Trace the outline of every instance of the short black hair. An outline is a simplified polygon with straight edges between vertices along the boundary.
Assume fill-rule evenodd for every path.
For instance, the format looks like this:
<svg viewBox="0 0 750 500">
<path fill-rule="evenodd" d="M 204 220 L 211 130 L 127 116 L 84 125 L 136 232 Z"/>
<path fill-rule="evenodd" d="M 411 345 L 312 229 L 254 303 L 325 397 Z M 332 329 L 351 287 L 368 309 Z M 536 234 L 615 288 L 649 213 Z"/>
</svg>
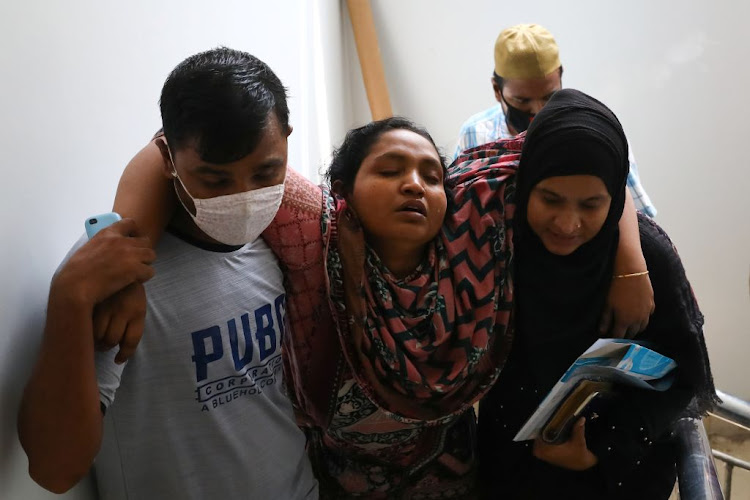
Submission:
<svg viewBox="0 0 750 500">
<path fill-rule="evenodd" d="M 504 81 L 503 77 L 502 77 L 495 72 L 493 70 L 493 75 L 492 77 L 495 84 L 501 89 L 503 89 L 504 85 Z M 562 78 L 563 71 L 563 67 L 561 65 L 558 69 L 560 78 Z"/>
<path fill-rule="evenodd" d="M 160 104 L 164 133 L 170 148 L 173 152 L 187 146 L 194 147 L 203 161 L 214 163 L 226 163 L 238 160 L 253 151 L 259 142 L 273 109 L 283 130 L 289 129 L 289 112 L 287 102 L 287 91 L 273 71 L 262 61 L 248 53 L 224 47 L 220 47 L 191 56 L 182 62 L 171 72 L 162 89 Z"/>
<path fill-rule="evenodd" d="M 350 130 L 346 135 L 344 140 L 340 147 L 334 150 L 332 162 L 325 175 L 330 185 L 337 181 L 341 181 L 344 191 L 349 192 L 353 189 L 354 181 L 362 163 L 369 153 L 372 147 L 383 134 L 393 130 L 404 129 L 415 133 L 427 139 L 433 146 L 439 157 L 444 173 L 446 173 L 446 159 L 441 153 L 430 134 L 423 128 L 403 117 L 392 117 L 371 122 L 361 127 Z"/>
</svg>

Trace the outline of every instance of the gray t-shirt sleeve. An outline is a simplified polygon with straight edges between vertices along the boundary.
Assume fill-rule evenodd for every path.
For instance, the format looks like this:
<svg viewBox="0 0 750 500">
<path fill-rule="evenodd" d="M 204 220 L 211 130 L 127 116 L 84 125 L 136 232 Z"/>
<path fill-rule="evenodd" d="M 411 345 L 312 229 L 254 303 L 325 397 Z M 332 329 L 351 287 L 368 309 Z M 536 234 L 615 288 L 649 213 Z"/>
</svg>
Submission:
<svg viewBox="0 0 750 500">
<path fill-rule="evenodd" d="M 97 352 L 95 356 L 95 362 L 98 386 L 99 388 L 100 401 L 106 409 L 112 404 L 115 398 L 115 393 L 120 385 L 121 377 L 127 362 L 120 364 L 116 364 L 114 360 L 119 348 L 115 347 L 105 352 Z"/>
</svg>

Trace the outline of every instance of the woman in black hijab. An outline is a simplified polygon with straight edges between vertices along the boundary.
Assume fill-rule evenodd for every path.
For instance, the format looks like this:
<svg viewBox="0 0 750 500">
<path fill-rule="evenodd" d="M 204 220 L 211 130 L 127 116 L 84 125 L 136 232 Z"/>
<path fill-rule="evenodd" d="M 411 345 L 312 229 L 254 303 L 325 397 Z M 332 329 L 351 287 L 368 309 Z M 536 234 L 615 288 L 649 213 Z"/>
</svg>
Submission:
<svg viewBox="0 0 750 500">
<path fill-rule="evenodd" d="M 598 338 L 597 323 L 612 278 L 614 255 L 618 240 L 617 222 L 623 210 L 628 169 L 627 142 L 619 121 L 604 104 L 580 92 L 569 89 L 557 92 L 532 123 L 525 138 L 517 182 L 515 244 L 516 334 L 512 353 L 496 385 L 480 404 L 479 439 L 481 482 L 487 498 L 668 498 L 675 482 L 675 452 L 668 437 L 671 424 L 680 417 L 704 415 L 716 399 L 702 332 L 703 320 L 677 254 L 666 234 L 650 219 L 639 214 L 641 245 L 649 270 L 657 306 L 647 328 L 636 338 L 651 341 L 651 347 L 677 362 L 675 382 L 665 393 L 619 388 L 616 399 L 593 402 L 588 418 L 574 427 L 571 438 L 559 447 L 531 441 L 515 443 L 512 438 L 570 364 Z"/>
</svg>

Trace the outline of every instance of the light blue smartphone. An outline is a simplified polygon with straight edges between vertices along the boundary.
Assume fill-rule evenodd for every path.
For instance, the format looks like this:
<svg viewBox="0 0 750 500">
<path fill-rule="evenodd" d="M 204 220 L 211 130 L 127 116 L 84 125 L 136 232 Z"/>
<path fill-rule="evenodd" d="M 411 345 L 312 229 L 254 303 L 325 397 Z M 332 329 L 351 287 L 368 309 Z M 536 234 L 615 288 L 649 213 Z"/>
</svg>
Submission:
<svg viewBox="0 0 750 500">
<path fill-rule="evenodd" d="M 121 216 L 115 212 L 110 212 L 86 218 L 85 227 L 89 239 L 90 239 L 101 230 L 114 223 L 121 220 Z"/>
</svg>

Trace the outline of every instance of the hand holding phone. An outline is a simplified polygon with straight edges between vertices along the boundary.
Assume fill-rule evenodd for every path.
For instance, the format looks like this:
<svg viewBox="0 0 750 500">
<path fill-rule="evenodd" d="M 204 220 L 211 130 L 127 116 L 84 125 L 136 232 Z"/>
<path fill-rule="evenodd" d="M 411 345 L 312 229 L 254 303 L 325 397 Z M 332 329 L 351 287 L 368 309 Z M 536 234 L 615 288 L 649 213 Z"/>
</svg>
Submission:
<svg viewBox="0 0 750 500">
<path fill-rule="evenodd" d="M 116 212 L 89 217 L 84 223 L 90 240 L 75 251 L 53 279 L 50 294 L 50 301 L 64 297 L 67 302 L 73 296 L 79 305 L 93 308 L 93 335 L 97 349 L 106 350 L 118 345 L 120 349 L 115 359 L 119 364 L 133 354 L 141 337 L 146 308 L 145 290 L 142 284 L 155 274 L 151 264 L 156 257 L 148 239 L 140 236 L 136 223 L 131 219 L 122 220 Z M 91 239 L 97 233 L 110 225 L 114 226 L 99 237 Z"/>
<path fill-rule="evenodd" d="M 155 258 L 155 252 L 151 247 L 148 238 L 136 236 L 138 232 L 136 223 L 131 219 L 124 219 L 113 223 L 112 227 L 87 242 L 70 255 L 69 259 L 58 271 L 52 281 L 50 296 L 55 292 L 59 292 L 62 296 L 73 296 L 83 307 L 92 307 L 134 282 L 142 283 L 147 281 L 155 274 L 151 264 Z"/>
<path fill-rule="evenodd" d="M 121 220 L 121 216 L 115 212 L 110 212 L 87 218 L 85 222 L 85 228 L 89 239 L 90 239 L 101 230 L 117 221 Z"/>
</svg>

